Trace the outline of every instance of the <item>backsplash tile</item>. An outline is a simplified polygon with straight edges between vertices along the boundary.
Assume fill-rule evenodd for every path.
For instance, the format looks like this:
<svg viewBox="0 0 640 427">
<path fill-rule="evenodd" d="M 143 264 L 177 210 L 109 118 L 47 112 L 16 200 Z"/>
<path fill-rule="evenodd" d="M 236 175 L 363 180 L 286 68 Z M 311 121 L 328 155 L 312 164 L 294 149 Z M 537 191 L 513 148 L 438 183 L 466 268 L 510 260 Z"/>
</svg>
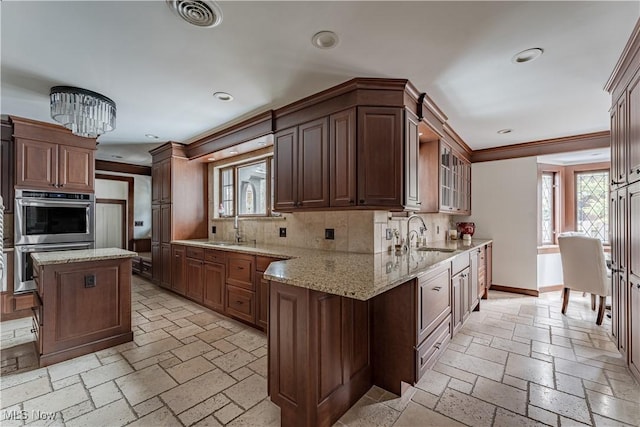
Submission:
<svg viewBox="0 0 640 427">
<path fill-rule="evenodd" d="M 402 238 L 406 236 L 407 217 L 391 217 L 388 211 L 328 211 L 326 212 L 302 212 L 290 214 L 284 214 L 280 217 L 264 218 L 239 218 L 239 228 L 242 239 L 248 241 L 256 240 L 258 244 L 274 244 L 292 247 L 317 248 L 317 249 L 363 253 L 378 253 L 390 250 L 396 240 L 386 240 L 386 229 L 398 229 Z M 428 243 L 445 239 L 446 231 L 450 226 L 450 216 L 445 214 L 420 214 L 428 227 L 424 235 Z M 209 240 L 226 241 L 233 241 L 235 237 L 234 222 L 233 218 L 212 218 L 209 225 L 216 225 L 217 233 L 209 233 Z M 325 228 L 333 228 L 335 232 L 334 240 L 325 239 Z M 282 226 L 287 229 L 287 237 L 279 237 L 279 230 Z M 418 221 L 412 221 L 411 228 L 417 230 L 420 225 Z"/>
</svg>

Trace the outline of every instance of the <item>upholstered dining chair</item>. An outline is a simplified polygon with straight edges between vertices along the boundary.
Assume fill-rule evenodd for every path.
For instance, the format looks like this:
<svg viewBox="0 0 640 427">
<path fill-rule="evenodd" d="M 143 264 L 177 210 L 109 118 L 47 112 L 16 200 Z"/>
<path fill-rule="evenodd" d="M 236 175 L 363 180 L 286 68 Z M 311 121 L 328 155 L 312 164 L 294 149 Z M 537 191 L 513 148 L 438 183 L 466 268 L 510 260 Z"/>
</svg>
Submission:
<svg viewBox="0 0 640 427">
<path fill-rule="evenodd" d="M 562 235 L 558 237 L 563 273 L 563 293 L 562 314 L 565 314 L 569 300 L 570 289 L 590 293 L 592 297 L 592 310 L 595 310 L 595 296 L 600 296 L 596 324 L 601 325 L 604 315 L 606 296 L 611 295 L 611 284 L 607 274 L 607 268 L 603 248 L 600 239 L 574 233 L 568 235 Z"/>
</svg>

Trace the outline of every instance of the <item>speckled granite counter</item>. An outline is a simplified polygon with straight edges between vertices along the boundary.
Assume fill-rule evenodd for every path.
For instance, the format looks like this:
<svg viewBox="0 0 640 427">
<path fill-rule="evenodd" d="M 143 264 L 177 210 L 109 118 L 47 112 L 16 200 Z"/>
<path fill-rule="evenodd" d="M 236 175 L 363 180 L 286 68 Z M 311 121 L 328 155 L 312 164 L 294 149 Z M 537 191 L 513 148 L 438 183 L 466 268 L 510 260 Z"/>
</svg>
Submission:
<svg viewBox="0 0 640 427">
<path fill-rule="evenodd" d="M 102 248 L 98 249 L 92 249 L 74 250 L 32 253 L 33 262 L 39 266 L 57 264 L 62 264 L 79 262 L 94 261 L 109 259 L 126 258 L 137 256 L 136 252 L 115 248 Z"/>
<path fill-rule="evenodd" d="M 430 243 L 428 247 L 452 250 L 454 252 L 427 252 L 414 249 L 400 256 L 387 253 L 363 254 L 266 245 L 249 246 L 243 245 L 221 245 L 205 240 L 178 240 L 171 243 L 281 258 L 286 260 L 271 263 L 263 276 L 268 279 L 291 285 L 361 300 L 368 300 L 413 278 L 420 274 L 449 261 L 456 256 L 491 242 L 491 240 L 474 239 L 468 243 L 462 240 Z"/>
</svg>

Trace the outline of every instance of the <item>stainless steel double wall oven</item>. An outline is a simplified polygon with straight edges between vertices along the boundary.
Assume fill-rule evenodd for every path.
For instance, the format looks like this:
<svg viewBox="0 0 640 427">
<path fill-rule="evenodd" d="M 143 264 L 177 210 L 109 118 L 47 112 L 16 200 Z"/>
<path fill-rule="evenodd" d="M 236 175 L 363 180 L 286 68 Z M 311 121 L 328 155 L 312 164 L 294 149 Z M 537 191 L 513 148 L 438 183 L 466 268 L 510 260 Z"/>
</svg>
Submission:
<svg viewBox="0 0 640 427">
<path fill-rule="evenodd" d="M 15 293 L 27 292 L 36 288 L 33 279 L 33 267 L 31 253 L 64 250 L 93 248 L 95 240 L 95 199 L 93 194 L 50 192 L 23 189 L 16 191 L 15 216 L 14 224 L 15 238 L 15 264 L 16 278 L 14 288 Z"/>
</svg>

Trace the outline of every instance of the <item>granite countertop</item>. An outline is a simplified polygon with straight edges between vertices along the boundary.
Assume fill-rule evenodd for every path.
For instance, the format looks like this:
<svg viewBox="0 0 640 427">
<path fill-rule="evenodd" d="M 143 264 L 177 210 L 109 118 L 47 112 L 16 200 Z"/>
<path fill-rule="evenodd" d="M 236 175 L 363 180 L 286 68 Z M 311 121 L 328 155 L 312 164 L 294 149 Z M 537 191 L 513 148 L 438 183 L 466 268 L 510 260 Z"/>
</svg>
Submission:
<svg viewBox="0 0 640 427">
<path fill-rule="evenodd" d="M 491 240 L 474 239 L 470 241 L 446 241 L 430 243 L 427 247 L 453 250 L 452 252 L 420 251 L 413 249 L 400 256 L 388 253 L 366 254 L 330 251 L 269 245 L 258 245 L 254 246 L 226 244 L 222 246 L 215 242 L 204 240 L 176 240 L 171 243 L 281 258 L 286 260 L 271 263 L 264 274 L 264 278 L 295 286 L 311 289 L 361 300 L 367 300 L 410 280 L 431 269 L 450 261 L 456 256 L 491 242 Z"/>
<path fill-rule="evenodd" d="M 45 265 L 81 262 L 134 257 L 138 253 L 117 248 L 101 248 L 99 249 L 93 249 L 71 250 L 62 251 L 42 252 L 33 253 L 32 256 L 35 264 L 41 266 Z"/>
</svg>

